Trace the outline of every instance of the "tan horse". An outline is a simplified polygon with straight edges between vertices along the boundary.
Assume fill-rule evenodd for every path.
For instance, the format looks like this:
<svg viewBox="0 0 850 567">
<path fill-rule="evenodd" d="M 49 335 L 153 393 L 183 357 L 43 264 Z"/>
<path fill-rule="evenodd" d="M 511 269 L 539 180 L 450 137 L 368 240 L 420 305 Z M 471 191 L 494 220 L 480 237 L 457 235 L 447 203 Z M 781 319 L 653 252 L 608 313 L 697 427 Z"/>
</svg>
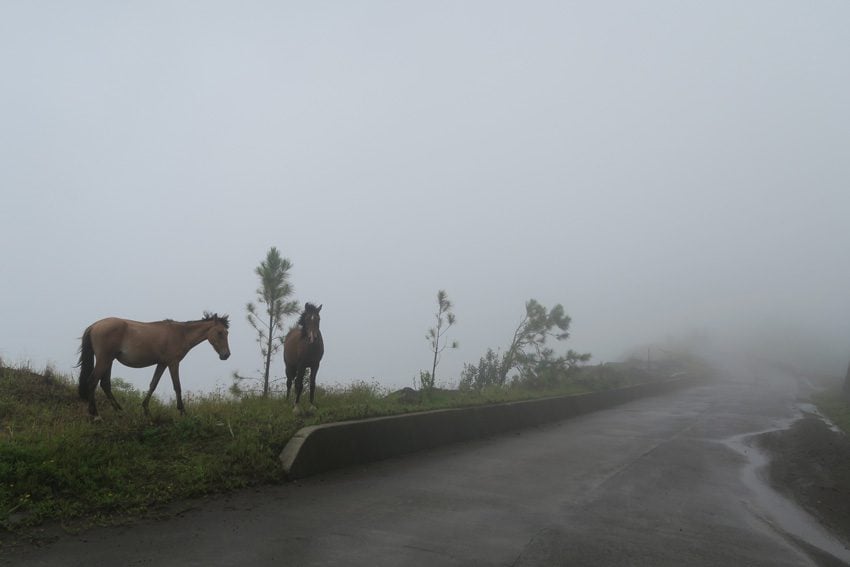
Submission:
<svg viewBox="0 0 850 567">
<path fill-rule="evenodd" d="M 149 415 L 148 403 L 165 369 L 169 369 L 176 395 L 177 407 L 181 414 L 185 414 L 179 379 L 179 364 L 190 350 L 205 340 L 209 341 L 222 361 L 230 356 L 228 341 L 229 320 L 227 315 L 221 317 L 205 312 L 203 320 L 180 322 L 169 320 L 154 322 L 139 322 L 117 318 L 105 318 L 94 323 L 84 331 L 78 364 L 81 368 L 79 380 L 79 396 L 89 402 L 89 413 L 93 419 L 100 420 L 94 397 L 99 383 L 115 410 L 122 409 L 111 391 L 111 372 L 113 361 L 117 360 L 126 366 L 140 368 L 156 365 L 150 388 L 142 404 L 146 415 Z"/>
<path fill-rule="evenodd" d="M 297 325 L 288 332 L 284 342 L 284 354 L 285 370 L 287 381 L 287 399 L 289 399 L 290 391 L 294 379 L 295 381 L 296 399 L 293 407 L 296 414 L 301 413 L 299 402 L 303 387 L 304 376 L 308 367 L 310 371 L 310 399 L 311 409 L 315 409 L 314 403 L 317 371 L 324 352 L 323 338 L 319 328 L 321 305 L 317 307 L 310 303 L 306 303 L 305 308 L 300 317 Z"/>
</svg>

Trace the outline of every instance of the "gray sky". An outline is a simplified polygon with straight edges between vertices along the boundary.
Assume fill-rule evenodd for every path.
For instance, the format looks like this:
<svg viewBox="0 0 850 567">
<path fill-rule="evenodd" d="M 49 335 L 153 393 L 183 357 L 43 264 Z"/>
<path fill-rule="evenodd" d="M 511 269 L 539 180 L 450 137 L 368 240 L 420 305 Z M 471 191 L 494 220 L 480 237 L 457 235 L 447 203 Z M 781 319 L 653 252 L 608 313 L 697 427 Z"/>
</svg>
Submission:
<svg viewBox="0 0 850 567">
<path fill-rule="evenodd" d="M 3 2 L 0 6 L 0 239 L 0 355 L 8 362 L 52 363 L 70 373 L 84 327 L 110 314 L 138 320 L 198 319 L 204 309 L 231 314 L 231 359 L 221 363 L 207 344 L 192 351 L 182 365 L 183 390 L 209 390 L 228 383 L 233 369 L 248 375 L 261 367 L 260 355 L 243 309 L 259 283 L 253 271 L 271 245 L 291 259 L 297 300 L 322 303 L 326 354 L 318 381 L 333 384 L 374 378 L 387 387 L 412 386 L 413 376 L 430 366 L 425 332 L 432 323 L 437 289 L 447 289 L 459 321 L 448 335 L 462 346 L 444 355 L 437 381 L 455 383 L 464 362 L 476 361 L 487 347 L 505 347 L 531 296 L 548 306 L 561 302 L 574 319 L 567 347 L 594 353 L 594 361 L 617 359 L 636 345 L 705 330 L 742 336 L 758 329 L 801 338 L 842 365 L 850 355 L 850 280 L 848 224 L 850 213 L 850 4 L 844 1 L 626 2 L 484 2 Z M 153 371 L 117 367 L 113 373 L 145 388 Z M 171 395 L 167 381 L 157 393 Z"/>
</svg>

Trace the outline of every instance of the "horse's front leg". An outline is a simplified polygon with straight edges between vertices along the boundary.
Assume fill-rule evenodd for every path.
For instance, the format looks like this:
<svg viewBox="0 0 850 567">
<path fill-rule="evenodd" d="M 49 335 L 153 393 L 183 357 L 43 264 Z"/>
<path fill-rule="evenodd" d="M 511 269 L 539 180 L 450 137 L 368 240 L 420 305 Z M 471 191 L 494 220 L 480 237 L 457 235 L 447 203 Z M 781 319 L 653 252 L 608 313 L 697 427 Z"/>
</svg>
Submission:
<svg viewBox="0 0 850 567">
<path fill-rule="evenodd" d="M 317 363 L 310 368 L 310 378 L 309 376 L 310 384 L 310 407 L 311 411 L 315 411 L 316 407 L 314 401 L 315 397 L 316 385 L 316 378 L 319 366 L 319 364 Z"/>
<path fill-rule="evenodd" d="M 181 387 L 179 379 L 179 361 L 169 365 L 169 371 L 173 384 L 174 391 L 176 396 L 177 408 L 181 415 L 185 415 L 185 411 L 181 393 Z"/>
<path fill-rule="evenodd" d="M 293 365 L 285 365 L 286 385 L 286 399 L 289 400 L 290 396 L 291 387 L 296 374 L 297 367 Z"/>
<path fill-rule="evenodd" d="M 293 413 L 296 415 L 300 415 L 302 412 L 299 404 L 301 395 L 303 390 L 304 380 L 304 375 L 307 368 L 299 366 L 296 373 L 295 382 L 295 401 L 293 407 Z"/>
<path fill-rule="evenodd" d="M 142 403 L 145 415 L 149 417 L 150 415 L 148 406 L 151 397 L 153 393 L 156 388 L 161 377 L 167 366 L 161 363 L 156 367 L 150 386 L 149 390 Z"/>
</svg>

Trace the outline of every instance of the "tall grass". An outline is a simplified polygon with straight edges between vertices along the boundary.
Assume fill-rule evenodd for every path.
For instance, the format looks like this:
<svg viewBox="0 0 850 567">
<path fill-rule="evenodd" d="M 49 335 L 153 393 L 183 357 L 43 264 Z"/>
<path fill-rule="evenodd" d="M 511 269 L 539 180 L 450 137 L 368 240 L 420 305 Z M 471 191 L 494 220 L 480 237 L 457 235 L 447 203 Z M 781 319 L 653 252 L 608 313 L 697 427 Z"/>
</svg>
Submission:
<svg viewBox="0 0 850 567">
<path fill-rule="evenodd" d="M 553 389 L 534 391 L 501 387 L 474 393 L 435 389 L 427 392 L 405 391 L 390 393 L 376 383 L 358 382 L 348 386 L 320 387 L 317 393 L 318 410 L 307 416 L 295 416 L 289 403 L 281 397 L 246 396 L 237 399 L 223 392 L 185 396 L 187 415 L 181 418 L 173 404 L 152 400 L 150 419 L 141 410 L 142 393 L 119 379 L 113 379 L 113 390 L 125 409 L 115 413 L 98 391 L 104 421 L 92 423 L 71 379 L 51 369 L 39 374 L 28 368 L 0 368 L 0 525 L 10 531 L 40 524 L 46 520 L 58 520 L 71 527 L 107 523 L 148 513 L 171 501 L 254 485 L 285 481 L 278 457 L 286 443 L 301 426 L 435 409 L 526 399 L 623 385 L 624 378 L 600 380 L 593 369 Z"/>
</svg>

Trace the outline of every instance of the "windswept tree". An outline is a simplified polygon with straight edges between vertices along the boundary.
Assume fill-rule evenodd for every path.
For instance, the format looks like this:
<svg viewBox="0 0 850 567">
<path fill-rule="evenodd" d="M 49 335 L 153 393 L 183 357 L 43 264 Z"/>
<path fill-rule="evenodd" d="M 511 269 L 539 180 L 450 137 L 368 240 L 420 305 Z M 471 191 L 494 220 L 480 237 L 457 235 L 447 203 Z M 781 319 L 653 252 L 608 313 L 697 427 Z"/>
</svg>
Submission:
<svg viewBox="0 0 850 567">
<path fill-rule="evenodd" d="M 551 383 L 567 371 L 590 359 L 590 353 L 580 353 L 570 350 L 563 356 L 555 356 L 554 350 L 547 346 L 547 340 L 553 338 L 559 342 L 568 339 L 571 319 L 566 313 L 562 305 L 557 304 L 550 311 L 534 299 L 529 299 L 525 305 L 525 314 L 515 329 L 510 345 L 501 356 L 490 348 L 477 365 L 465 364 L 461 376 L 460 385 L 462 389 L 480 389 L 486 386 L 505 386 L 509 373 L 516 371 L 515 380 L 533 383 Z"/>
<path fill-rule="evenodd" d="M 504 355 L 500 372 L 500 380 L 503 384 L 509 372 L 516 368 L 520 368 L 529 362 L 533 358 L 542 356 L 548 338 L 553 338 L 559 341 L 566 340 L 569 336 L 568 330 L 572 319 L 566 314 L 562 304 L 557 304 L 549 311 L 534 299 L 530 299 L 525 304 L 526 313 L 515 330 L 511 343 Z"/>
<path fill-rule="evenodd" d="M 257 302 L 250 302 L 246 305 L 248 321 L 258 334 L 257 340 L 264 360 L 263 381 L 263 395 L 267 396 L 270 389 L 270 368 L 272 356 L 281 348 L 283 335 L 283 318 L 298 312 L 298 302 L 287 300 L 293 294 L 293 288 L 289 281 L 289 272 L 293 265 L 287 258 L 283 258 L 276 247 L 271 247 L 266 257 L 254 271 L 260 277 L 261 286 L 256 290 Z"/>
<path fill-rule="evenodd" d="M 435 315 L 435 326 L 429 329 L 426 335 L 426 339 L 429 343 L 433 356 L 432 370 L 430 374 L 424 372 L 420 374 L 420 379 L 423 389 L 429 389 L 434 387 L 435 383 L 435 377 L 437 365 L 439 364 L 442 352 L 447 348 L 457 349 L 459 344 L 455 341 L 448 343 L 444 335 L 455 322 L 456 318 L 452 310 L 453 304 L 449 299 L 445 290 L 439 290 L 437 296 L 437 301 L 438 309 Z"/>
</svg>

